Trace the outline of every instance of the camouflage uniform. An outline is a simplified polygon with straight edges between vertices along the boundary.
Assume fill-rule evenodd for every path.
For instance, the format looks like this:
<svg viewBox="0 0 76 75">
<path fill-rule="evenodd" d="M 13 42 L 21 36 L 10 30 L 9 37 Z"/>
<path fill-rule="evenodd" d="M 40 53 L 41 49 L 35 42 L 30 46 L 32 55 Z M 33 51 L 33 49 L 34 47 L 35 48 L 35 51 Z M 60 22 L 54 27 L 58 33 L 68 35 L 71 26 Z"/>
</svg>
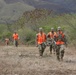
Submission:
<svg viewBox="0 0 76 75">
<path fill-rule="evenodd" d="M 51 46 L 50 47 L 50 52 L 52 55 L 52 48 L 55 54 L 55 45 L 56 47 L 55 43 L 56 31 L 55 33 L 54 28 L 51 28 L 51 30 L 47 35 L 47 45 Z"/>
<path fill-rule="evenodd" d="M 54 39 L 49 39 L 51 40 L 47 40 L 47 45 L 50 46 L 50 52 L 52 55 L 52 49 L 55 55 L 56 50 L 56 46 L 55 41 Z"/>
<path fill-rule="evenodd" d="M 40 56 L 43 56 L 44 51 L 46 47 L 46 43 L 45 42 L 43 43 L 38 45 L 39 53 Z"/>
<path fill-rule="evenodd" d="M 14 40 L 14 46 L 16 46 L 17 48 L 18 44 L 18 40 Z"/>
<path fill-rule="evenodd" d="M 15 31 L 12 37 L 13 37 L 14 42 L 14 46 L 18 47 L 16 46 L 18 46 L 18 41 L 19 37 L 17 33 L 15 32 L 17 31 Z"/>
<path fill-rule="evenodd" d="M 56 51 L 57 59 L 59 60 L 63 60 L 64 54 L 64 49 L 65 51 L 64 45 L 57 45 Z"/>
<path fill-rule="evenodd" d="M 59 31 L 57 33 L 56 46 L 56 51 L 57 59 L 59 60 L 63 60 L 65 47 L 65 45 L 66 41 L 67 43 L 66 38 L 64 34 L 59 27 Z"/>
<path fill-rule="evenodd" d="M 43 56 L 43 53 L 46 47 L 46 34 L 44 33 L 42 28 L 39 28 L 39 32 L 40 33 L 36 34 L 36 44 L 38 45 L 39 53 L 40 56 Z"/>
</svg>

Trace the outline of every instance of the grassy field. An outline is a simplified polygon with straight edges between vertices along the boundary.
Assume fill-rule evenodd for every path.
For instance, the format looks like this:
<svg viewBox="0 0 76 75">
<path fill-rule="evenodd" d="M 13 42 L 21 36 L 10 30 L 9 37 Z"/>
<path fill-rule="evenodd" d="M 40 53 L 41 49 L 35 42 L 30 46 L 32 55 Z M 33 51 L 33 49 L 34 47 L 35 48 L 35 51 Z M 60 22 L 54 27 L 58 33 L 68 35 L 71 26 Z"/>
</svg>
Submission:
<svg viewBox="0 0 76 75">
<path fill-rule="evenodd" d="M 43 57 L 41 57 L 39 56 L 39 52 L 37 47 L 33 47 L 29 46 L 28 47 L 26 46 L 22 46 L 20 45 L 19 47 L 9 46 L 0 46 L 0 75 L 76 75 L 76 51 L 75 49 L 70 47 L 65 49 L 65 53 L 64 60 L 60 62 L 58 60 L 57 62 L 56 55 L 54 54 L 50 55 L 50 52 L 48 46 L 46 49 L 44 53 Z"/>
</svg>

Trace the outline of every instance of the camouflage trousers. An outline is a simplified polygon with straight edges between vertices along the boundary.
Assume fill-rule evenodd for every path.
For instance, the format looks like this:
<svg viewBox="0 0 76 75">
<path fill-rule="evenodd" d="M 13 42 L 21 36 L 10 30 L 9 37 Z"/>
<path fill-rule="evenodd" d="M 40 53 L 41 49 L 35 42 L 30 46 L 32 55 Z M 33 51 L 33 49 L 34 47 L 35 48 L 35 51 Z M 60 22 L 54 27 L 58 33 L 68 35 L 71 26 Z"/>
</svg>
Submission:
<svg viewBox="0 0 76 75">
<path fill-rule="evenodd" d="M 49 39 L 48 37 L 47 42 L 47 46 L 49 46 L 50 51 L 51 55 L 53 51 L 55 55 L 56 51 L 56 44 L 54 39 Z"/>
<path fill-rule="evenodd" d="M 38 45 L 39 53 L 40 56 L 43 56 L 44 51 L 46 47 L 46 43 L 45 42 L 43 43 Z"/>
<path fill-rule="evenodd" d="M 56 46 L 57 45 L 53 44 L 51 45 L 50 46 L 50 52 L 52 55 L 52 51 L 55 55 L 56 51 Z"/>
<path fill-rule="evenodd" d="M 56 52 L 57 60 L 63 60 L 64 54 L 64 49 L 65 51 L 64 45 L 57 45 L 56 48 Z"/>
<path fill-rule="evenodd" d="M 16 46 L 17 48 L 18 44 L 18 40 L 14 40 L 14 46 Z"/>
</svg>

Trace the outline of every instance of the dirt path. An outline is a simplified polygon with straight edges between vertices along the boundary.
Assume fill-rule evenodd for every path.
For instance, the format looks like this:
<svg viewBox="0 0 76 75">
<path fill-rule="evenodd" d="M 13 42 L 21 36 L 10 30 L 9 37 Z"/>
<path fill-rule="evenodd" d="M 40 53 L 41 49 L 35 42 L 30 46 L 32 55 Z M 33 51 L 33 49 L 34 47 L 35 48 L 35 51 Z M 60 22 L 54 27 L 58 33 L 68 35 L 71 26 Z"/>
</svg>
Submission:
<svg viewBox="0 0 76 75">
<path fill-rule="evenodd" d="M 12 46 L 0 46 L 0 75 L 76 75 L 76 51 L 73 49 L 67 48 L 65 52 L 65 54 L 64 61 L 62 62 L 60 62 L 56 60 L 56 56 L 54 54 L 50 55 L 49 50 L 49 48 L 47 47 L 44 53 L 43 57 L 39 57 L 39 55 L 37 47 L 29 47 L 21 46 L 17 48 Z"/>
</svg>

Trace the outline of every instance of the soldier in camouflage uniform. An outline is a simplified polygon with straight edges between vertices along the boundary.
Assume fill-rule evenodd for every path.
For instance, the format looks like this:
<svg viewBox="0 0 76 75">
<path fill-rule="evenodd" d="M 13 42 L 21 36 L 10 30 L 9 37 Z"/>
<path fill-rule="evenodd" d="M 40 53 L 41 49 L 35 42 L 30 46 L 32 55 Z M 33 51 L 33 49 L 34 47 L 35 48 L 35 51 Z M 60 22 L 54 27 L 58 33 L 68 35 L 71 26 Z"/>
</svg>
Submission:
<svg viewBox="0 0 76 75">
<path fill-rule="evenodd" d="M 50 54 L 52 54 L 52 49 L 54 53 L 55 55 L 56 47 L 55 49 L 56 45 L 55 43 L 56 37 L 56 31 L 55 33 L 54 28 L 51 28 L 51 30 L 47 35 L 47 45 L 51 46 L 50 47 Z"/>
<path fill-rule="evenodd" d="M 56 41 L 56 51 L 57 59 L 60 60 L 58 61 L 63 60 L 65 47 L 65 39 L 66 41 L 64 33 L 62 32 L 61 27 L 58 27 L 58 29 L 56 37 L 57 38 Z"/>
<path fill-rule="evenodd" d="M 39 32 L 40 33 L 36 34 L 36 44 L 38 47 L 40 56 L 43 56 L 44 51 L 46 47 L 46 34 L 44 33 L 42 28 L 39 28 Z"/>
</svg>

